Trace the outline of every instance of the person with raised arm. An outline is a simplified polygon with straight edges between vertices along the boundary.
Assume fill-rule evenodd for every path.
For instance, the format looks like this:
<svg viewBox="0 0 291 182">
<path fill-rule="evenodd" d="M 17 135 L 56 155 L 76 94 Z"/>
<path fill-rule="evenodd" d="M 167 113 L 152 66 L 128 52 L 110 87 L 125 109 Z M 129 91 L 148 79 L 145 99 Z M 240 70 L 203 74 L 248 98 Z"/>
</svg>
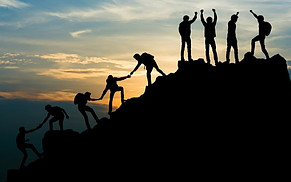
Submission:
<svg viewBox="0 0 291 182">
<path fill-rule="evenodd" d="M 130 75 L 122 77 L 114 77 L 111 75 L 109 75 L 106 80 L 106 86 L 103 92 L 102 93 L 101 97 L 98 99 L 96 100 L 102 100 L 105 95 L 109 89 L 110 91 L 109 109 L 108 114 L 110 115 L 112 112 L 112 106 L 114 94 L 118 91 L 122 92 L 121 93 L 121 103 L 123 103 L 125 102 L 124 97 L 124 91 L 123 87 L 119 86 L 117 83 L 117 81 L 121 81 L 131 77 Z"/>
<path fill-rule="evenodd" d="M 235 63 L 239 63 L 238 52 L 238 47 L 236 35 L 236 23 L 238 19 L 238 16 L 239 12 L 236 12 L 238 13 L 232 15 L 231 18 L 231 19 L 228 23 L 227 41 L 226 59 L 226 63 L 230 63 L 230 50 L 232 46 L 234 50 Z"/>
<path fill-rule="evenodd" d="M 205 46 L 206 52 L 206 59 L 208 64 L 210 64 L 209 47 L 210 45 L 212 48 L 212 49 L 214 57 L 215 65 L 219 64 L 218 63 L 218 58 L 216 48 L 216 41 L 215 43 L 216 32 L 215 28 L 217 21 L 217 14 L 215 9 L 212 9 L 212 10 L 214 14 L 214 19 L 211 18 L 213 17 L 207 17 L 206 22 L 203 15 L 204 9 L 200 10 L 201 14 L 201 21 L 204 27 Z"/>
<path fill-rule="evenodd" d="M 191 32 L 191 24 L 194 23 L 197 18 L 197 12 L 195 12 L 195 16 L 191 19 L 193 20 L 189 20 L 189 16 L 188 15 L 184 15 L 183 17 L 183 21 L 180 23 L 178 28 L 181 38 L 181 61 L 185 61 L 184 56 L 185 44 L 187 44 L 188 57 L 188 61 L 194 61 L 192 60 L 191 49 L 191 36 L 190 38 Z"/>
<path fill-rule="evenodd" d="M 259 15 L 255 14 L 251 9 L 250 11 L 255 18 L 257 19 L 259 26 L 259 34 L 252 39 L 251 42 L 251 51 L 252 55 L 254 55 L 255 47 L 255 42 L 259 41 L 260 43 L 262 52 L 265 54 L 267 60 L 268 58 L 269 60 L 269 55 L 266 49 L 265 44 L 265 38 L 270 34 L 271 28 L 271 24 L 265 21 L 264 22 L 264 17 L 261 15 Z"/>
</svg>

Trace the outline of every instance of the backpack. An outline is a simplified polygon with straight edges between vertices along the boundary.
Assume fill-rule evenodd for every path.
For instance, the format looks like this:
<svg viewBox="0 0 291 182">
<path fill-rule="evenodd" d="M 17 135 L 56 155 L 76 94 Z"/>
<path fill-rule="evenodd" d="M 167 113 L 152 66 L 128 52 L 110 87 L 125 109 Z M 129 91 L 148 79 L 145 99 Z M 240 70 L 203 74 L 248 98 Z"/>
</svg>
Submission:
<svg viewBox="0 0 291 182">
<path fill-rule="evenodd" d="M 74 98 L 74 103 L 75 105 L 80 103 L 80 102 L 84 96 L 85 95 L 81 93 L 77 93 Z"/>
<path fill-rule="evenodd" d="M 142 61 L 145 66 L 149 66 L 153 64 L 154 62 L 154 56 L 148 53 L 144 52 L 141 56 L 141 57 L 143 61 Z"/>
<path fill-rule="evenodd" d="M 271 32 L 272 27 L 270 23 L 268 22 L 264 22 L 264 26 L 265 34 L 267 37 Z"/>
</svg>

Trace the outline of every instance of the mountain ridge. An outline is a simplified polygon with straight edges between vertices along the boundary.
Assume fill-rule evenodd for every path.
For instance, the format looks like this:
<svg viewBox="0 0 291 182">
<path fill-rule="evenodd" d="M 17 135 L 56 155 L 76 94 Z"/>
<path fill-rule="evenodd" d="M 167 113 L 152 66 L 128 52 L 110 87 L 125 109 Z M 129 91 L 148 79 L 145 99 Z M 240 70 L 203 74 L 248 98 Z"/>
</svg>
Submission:
<svg viewBox="0 0 291 182">
<path fill-rule="evenodd" d="M 23 170 L 8 170 L 7 182 L 22 181 L 64 181 L 73 180 L 78 181 L 107 180 L 131 180 L 176 179 L 180 180 L 193 178 L 193 174 L 212 174 L 214 180 L 220 177 L 241 176 L 247 180 L 253 173 L 262 178 L 262 174 L 269 174 L 264 177 L 278 179 L 278 172 L 284 173 L 285 169 L 283 165 L 287 157 L 288 131 L 289 123 L 287 119 L 290 88 L 290 80 L 285 59 L 278 54 L 267 60 L 256 58 L 247 52 L 239 64 L 229 64 L 221 63 L 216 66 L 206 64 L 203 59 L 192 61 L 178 61 L 178 70 L 165 76 L 159 76 L 151 86 L 146 87 L 145 92 L 139 97 L 129 99 L 111 114 L 110 119 L 104 118 L 91 130 L 87 130 L 81 133 L 71 130 L 47 132 L 43 139 L 43 145 L 44 157 L 30 164 Z"/>
</svg>

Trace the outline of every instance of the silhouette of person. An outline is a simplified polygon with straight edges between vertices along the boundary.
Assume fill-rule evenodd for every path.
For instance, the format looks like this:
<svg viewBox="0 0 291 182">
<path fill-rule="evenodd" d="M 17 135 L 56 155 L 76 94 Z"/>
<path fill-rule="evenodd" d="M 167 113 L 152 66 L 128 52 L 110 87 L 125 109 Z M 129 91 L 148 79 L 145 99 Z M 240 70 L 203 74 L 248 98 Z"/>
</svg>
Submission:
<svg viewBox="0 0 291 182">
<path fill-rule="evenodd" d="M 266 30 L 264 18 L 262 15 L 256 15 L 251 9 L 250 11 L 257 20 L 259 24 L 259 35 L 255 36 L 251 41 L 251 52 L 254 56 L 255 46 L 255 42 L 258 41 L 260 42 L 262 52 L 264 53 L 267 59 L 269 59 L 269 55 L 265 47 Z"/>
<path fill-rule="evenodd" d="M 49 127 L 50 131 L 53 131 L 53 123 L 57 121 L 59 121 L 59 126 L 61 131 L 63 131 L 63 127 L 64 115 L 66 115 L 66 118 L 69 119 L 69 117 L 65 110 L 63 108 L 56 106 L 52 107 L 52 106 L 48 104 L 48 105 L 45 106 L 45 109 L 48 113 L 46 117 L 42 123 L 39 125 L 41 126 L 48 120 L 50 116 L 52 116 L 54 117 L 50 119 L 49 123 Z"/>
<path fill-rule="evenodd" d="M 191 37 L 190 39 L 191 31 L 191 25 L 197 18 L 197 12 L 195 12 L 195 15 L 192 20 L 189 21 L 189 17 L 188 15 L 184 15 L 183 20 L 179 25 L 179 28 L 178 28 L 181 38 L 181 61 L 185 61 L 184 56 L 185 44 L 187 43 L 188 56 L 188 60 L 190 61 L 194 61 L 192 60 L 191 51 Z"/>
<path fill-rule="evenodd" d="M 84 118 L 85 122 L 86 125 L 88 130 L 92 129 L 91 128 L 90 123 L 89 125 L 88 114 L 87 116 L 86 111 L 90 112 L 95 120 L 97 124 L 99 120 L 99 119 L 96 114 L 92 108 L 86 105 L 88 101 L 95 101 L 98 99 L 92 99 L 91 97 L 91 93 L 89 92 L 85 92 L 84 94 L 80 93 L 76 95 L 79 95 L 78 102 L 75 104 L 78 104 L 78 109 L 81 113 Z"/>
<path fill-rule="evenodd" d="M 122 77 L 114 77 L 111 75 L 109 75 L 106 80 L 106 86 L 100 98 L 96 100 L 102 100 L 105 95 L 109 89 L 110 91 L 109 109 L 108 115 L 109 114 L 111 114 L 112 110 L 112 106 L 114 94 L 118 91 L 122 92 L 121 93 L 121 103 L 123 103 L 125 102 L 124 97 L 124 91 L 123 87 L 119 86 L 118 87 L 117 81 L 121 81 L 131 77 L 130 75 Z"/>
<path fill-rule="evenodd" d="M 166 75 L 158 66 L 155 60 L 154 61 L 154 56 L 145 52 L 140 55 L 141 54 L 137 54 L 139 53 L 134 54 L 133 58 L 135 58 L 138 62 L 136 66 L 130 74 L 131 75 L 139 68 L 141 64 L 144 64 L 146 68 L 147 72 L 147 76 L 148 86 L 150 86 L 152 84 L 151 79 L 151 73 L 154 67 L 160 74 L 164 75 L 162 76 L 166 76 Z"/>
<path fill-rule="evenodd" d="M 28 155 L 26 149 L 29 148 L 40 158 L 42 156 L 41 153 L 39 153 L 33 144 L 25 143 L 30 140 L 25 138 L 25 137 L 27 133 L 33 132 L 40 128 L 42 126 L 38 126 L 37 128 L 29 130 L 24 130 L 26 129 L 22 126 L 20 127 L 19 128 L 19 133 L 17 135 L 16 140 L 17 148 L 23 153 L 23 157 L 21 162 L 20 169 L 23 169 L 25 167 L 25 163 L 27 159 Z"/>
<path fill-rule="evenodd" d="M 204 31 L 205 43 L 206 55 L 207 63 L 210 64 L 209 48 L 209 44 L 212 48 L 212 49 L 214 57 L 215 65 L 219 64 L 218 63 L 218 58 L 216 50 L 216 45 L 215 41 L 216 33 L 215 27 L 217 22 L 217 15 L 215 9 L 212 9 L 212 10 L 214 14 L 214 19 L 212 22 L 212 17 L 207 17 L 206 21 L 205 22 L 203 14 L 204 10 L 203 9 L 199 12 L 201 12 L 201 21 L 204 26 Z"/>
<path fill-rule="evenodd" d="M 235 63 L 239 63 L 238 52 L 238 47 L 236 35 L 236 24 L 238 17 L 239 12 L 237 12 L 237 13 L 231 16 L 231 20 L 228 23 L 227 43 L 226 58 L 226 63 L 230 63 L 230 57 L 229 59 L 230 54 L 230 50 L 232 46 L 234 50 L 235 62 Z"/>
</svg>

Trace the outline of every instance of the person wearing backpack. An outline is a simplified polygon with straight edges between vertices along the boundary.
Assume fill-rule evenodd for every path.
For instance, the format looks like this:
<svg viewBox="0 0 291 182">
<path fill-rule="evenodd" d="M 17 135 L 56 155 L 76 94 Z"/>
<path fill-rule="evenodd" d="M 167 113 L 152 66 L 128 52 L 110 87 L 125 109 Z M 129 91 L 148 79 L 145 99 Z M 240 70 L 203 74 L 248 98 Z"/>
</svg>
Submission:
<svg viewBox="0 0 291 182">
<path fill-rule="evenodd" d="M 117 81 L 121 81 L 131 77 L 130 75 L 122 77 L 114 77 L 111 75 L 109 75 L 106 80 L 106 86 L 100 98 L 96 100 L 102 100 L 105 95 L 109 89 L 110 91 L 109 109 L 108 115 L 109 113 L 109 116 L 112 112 L 112 106 L 114 94 L 118 91 L 122 92 L 121 93 L 121 103 L 124 103 L 124 91 L 123 87 L 119 86 L 118 87 Z"/>
<path fill-rule="evenodd" d="M 272 28 L 270 23 L 265 21 L 264 22 L 264 17 L 261 15 L 256 15 L 251 9 L 250 11 L 257 20 L 259 24 L 259 35 L 255 36 L 251 41 L 251 51 L 252 55 L 254 55 L 255 47 L 255 42 L 260 41 L 261 49 L 264 54 L 265 54 L 267 60 L 268 58 L 269 60 L 269 55 L 265 47 L 265 39 L 270 33 Z"/>
<path fill-rule="evenodd" d="M 139 53 L 134 54 L 133 58 L 135 58 L 138 62 L 136 66 L 130 74 L 131 75 L 139 68 L 141 64 L 144 64 L 147 71 L 147 76 L 148 86 L 150 86 L 152 84 L 151 79 L 151 73 L 154 67 L 160 74 L 164 75 L 162 76 L 166 76 L 166 75 L 158 66 L 155 60 L 154 61 L 154 56 L 148 53 L 144 52 L 144 53 L 140 55 L 141 54 L 137 54 Z"/>
<path fill-rule="evenodd" d="M 86 125 L 88 130 L 92 129 L 91 128 L 91 127 L 88 120 L 88 114 L 87 116 L 86 111 L 90 112 L 97 123 L 98 123 L 99 119 L 96 114 L 92 108 L 86 105 L 88 101 L 95 101 L 99 99 L 93 99 L 91 98 L 91 94 L 90 92 L 86 92 L 83 94 L 84 93 L 79 93 L 75 96 L 74 100 L 74 104 L 77 104 L 78 106 L 78 110 L 80 111 L 84 118 L 85 122 Z"/>
</svg>

